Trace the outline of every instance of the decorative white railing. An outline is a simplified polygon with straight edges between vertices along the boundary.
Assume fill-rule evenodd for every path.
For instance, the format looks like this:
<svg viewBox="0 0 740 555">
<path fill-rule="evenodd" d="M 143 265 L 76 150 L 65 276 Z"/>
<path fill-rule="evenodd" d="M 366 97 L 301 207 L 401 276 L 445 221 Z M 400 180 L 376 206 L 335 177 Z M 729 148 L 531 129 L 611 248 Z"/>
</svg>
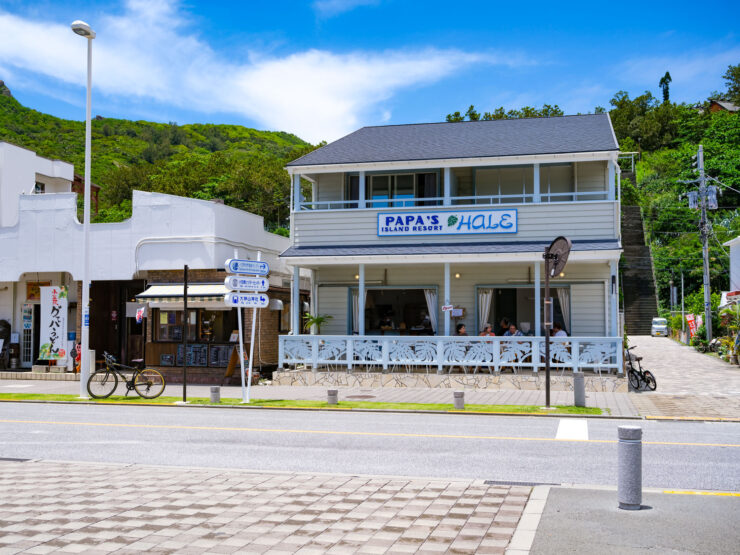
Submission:
<svg viewBox="0 0 740 555">
<path fill-rule="evenodd" d="M 552 193 L 544 191 L 539 196 L 538 201 L 533 193 L 490 195 L 461 196 L 449 197 L 450 205 L 455 207 L 484 205 L 548 203 L 608 200 L 608 191 L 579 191 Z M 364 207 L 368 209 L 379 208 L 401 208 L 416 207 L 445 206 L 445 197 L 404 197 L 389 199 L 367 199 Z M 356 209 L 360 206 L 357 200 L 338 200 L 334 201 L 300 201 L 298 210 L 335 210 Z"/>
<path fill-rule="evenodd" d="M 380 336 L 284 335 L 279 337 L 279 367 L 300 365 L 317 370 L 352 369 L 359 366 L 369 369 L 375 367 L 386 372 L 409 372 L 416 368 L 436 369 L 438 373 L 457 371 L 468 373 L 483 371 L 493 373 L 508 369 L 515 371 L 526 370 L 537 372 L 545 368 L 545 337 L 458 337 L 436 336 Z M 551 339 L 550 354 L 551 368 L 559 372 L 591 370 L 597 372 L 623 372 L 622 357 L 622 339 L 618 337 L 564 337 Z"/>
</svg>

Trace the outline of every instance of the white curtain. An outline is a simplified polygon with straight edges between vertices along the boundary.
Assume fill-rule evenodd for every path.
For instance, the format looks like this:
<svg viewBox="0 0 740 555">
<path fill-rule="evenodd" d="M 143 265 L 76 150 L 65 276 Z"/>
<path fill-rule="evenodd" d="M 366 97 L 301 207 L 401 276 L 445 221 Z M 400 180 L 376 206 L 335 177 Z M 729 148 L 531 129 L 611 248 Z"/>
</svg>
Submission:
<svg viewBox="0 0 740 555">
<path fill-rule="evenodd" d="M 479 312 L 478 331 L 481 332 L 488 321 L 491 307 L 491 303 L 493 296 L 493 290 L 491 289 L 482 288 L 478 290 L 478 310 Z"/>
<path fill-rule="evenodd" d="M 557 290 L 557 294 L 560 304 L 562 314 L 564 320 L 563 327 L 566 332 L 570 334 L 569 324 L 570 322 L 570 296 L 569 289 L 564 287 L 558 287 Z"/>
<path fill-rule="evenodd" d="M 437 330 L 437 306 L 438 308 L 437 294 L 436 290 L 432 289 L 424 289 L 424 293 L 428 309 L 428 313 L 432 327 L 432 331 L 436 334 Z"/>
</svg>

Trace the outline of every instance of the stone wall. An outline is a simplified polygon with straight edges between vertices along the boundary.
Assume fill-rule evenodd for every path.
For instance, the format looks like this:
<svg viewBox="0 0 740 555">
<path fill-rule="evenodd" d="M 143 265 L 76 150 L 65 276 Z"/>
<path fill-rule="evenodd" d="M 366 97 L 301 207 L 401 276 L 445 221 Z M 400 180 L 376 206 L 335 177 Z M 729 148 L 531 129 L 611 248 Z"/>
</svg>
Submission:
<svg viewBox="0 0 740 555">
<path fill-rule="evenodd" d="M 513 374 L 441 374 L 409 373 L 349 372 L 275 371 L 273 375 L 273 385 L 310 386 L 333 386 L 375 388 L 384 387 L 484 389 L 488 390 L 545 390 L 545 372 Z M 593 375 L 585 374 L 585 383 L 586 391 L 599 392 L 627 392 L 628 388 L 626 378 L 612 375 Z M 573 391 L 573 380 L 571 376 L 551 376 L 551 391 Z"/>
</svg>

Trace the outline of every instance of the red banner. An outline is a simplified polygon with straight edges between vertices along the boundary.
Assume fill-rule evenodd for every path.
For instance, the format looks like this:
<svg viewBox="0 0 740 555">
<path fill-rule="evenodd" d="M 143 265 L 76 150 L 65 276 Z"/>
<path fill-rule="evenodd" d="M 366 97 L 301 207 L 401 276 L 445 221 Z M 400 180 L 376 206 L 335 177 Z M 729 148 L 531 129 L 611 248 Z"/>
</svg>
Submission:
<svg viewBox="0 0 740 555">
<path fill-rule="evenodd" d="M 697 325 L 695 318 L 693 314 L 689 314 L 685 316 L 688 326 L 689 326 L 690 336 L 692 338 L 696 335 Z"/>
</svg>

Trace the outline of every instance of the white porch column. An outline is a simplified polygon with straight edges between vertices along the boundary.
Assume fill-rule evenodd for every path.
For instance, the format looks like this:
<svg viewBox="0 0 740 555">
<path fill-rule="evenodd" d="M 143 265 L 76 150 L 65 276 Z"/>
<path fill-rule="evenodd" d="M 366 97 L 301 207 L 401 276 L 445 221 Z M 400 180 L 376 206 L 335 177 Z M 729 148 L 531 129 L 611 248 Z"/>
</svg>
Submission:
<svg viewBox="0 0 740 555">
<path fill-rule="evenodd" d="M 359 269 L 358 306 L 358 333 L 361 337 L 365 335 L 365 264 L 359 264 Z"/>
<path fill-rule="evenodd" d="M 610 328 L 611 336 L 615 337 L 619 335 L 618 322 L 618 293 L 619 289 L 618 272 L 618 265 L 617 261 L 613 260 L 609 262 L 610 268 L 610 272 L 611 276 L 609 285 L 610 299 Z"/>
<path fill-rule="evenodd" d="M 450 289 L 450 264 L 445 262 L 444 267 L 444 300 L 443 305 L 449 305 L 451 296 Z M 451 334 L 450 326 L 451 322 L 451 312 L 448 310 L 444 312 L 444 336 L 450 336 Z"/>
<path fill-rule="evenodd" d="M 607 184 L 608 200 L 615 200 L 615 182 L 616 168 L 616 164 L 614 160 L 609 160 L 608 165 L 608 182 Z"/>
<path fill-rule="evenodd" d="M 535 302 L 534 313 L 535 317 L 534 332 L 535 336 L 542 336 L 541 323 L 541 263 L 538 261 L 534 263 L 534 304 Z"/>
<path fill-rule="evenodd" d="M 293 335 L 299 335 L 301 330 L 300 323 L 300 268 L 297 266 L 293 266 L 293 272 L 291 294 L 291 326 L 293 331 Z"/>
<path fill-rule="evenodd" d="M 451 180 L 452 176 L 450 167 L 445 167 L 444 170 L 443 201 L 443 205 L 447 206 L 451 205 Z"/>
<path fill-rule="evenodd" d="M 293 195 L 295 207 L 294 208 L 295 211 L 301 211 L 301 203 L 303 200 L 301 190 L 301 178 L 300 174 L 296 174 L 293 176 L 293 180 L 294 193 Z"/>
<path fill-rule="evenodd" d="M 541 203 L 540 184 L 540 164 L 536 162 L 533 166 L 533 199 L 534 203 Z"/>
<path fill-rule="evenodd" d="M 358 203 L 358 207 L 362 209 L 366 208 L 366 176 L 365 171 L 360 171 L 359 176 L 358 197 L 359 195 Z"/>
</svg>

